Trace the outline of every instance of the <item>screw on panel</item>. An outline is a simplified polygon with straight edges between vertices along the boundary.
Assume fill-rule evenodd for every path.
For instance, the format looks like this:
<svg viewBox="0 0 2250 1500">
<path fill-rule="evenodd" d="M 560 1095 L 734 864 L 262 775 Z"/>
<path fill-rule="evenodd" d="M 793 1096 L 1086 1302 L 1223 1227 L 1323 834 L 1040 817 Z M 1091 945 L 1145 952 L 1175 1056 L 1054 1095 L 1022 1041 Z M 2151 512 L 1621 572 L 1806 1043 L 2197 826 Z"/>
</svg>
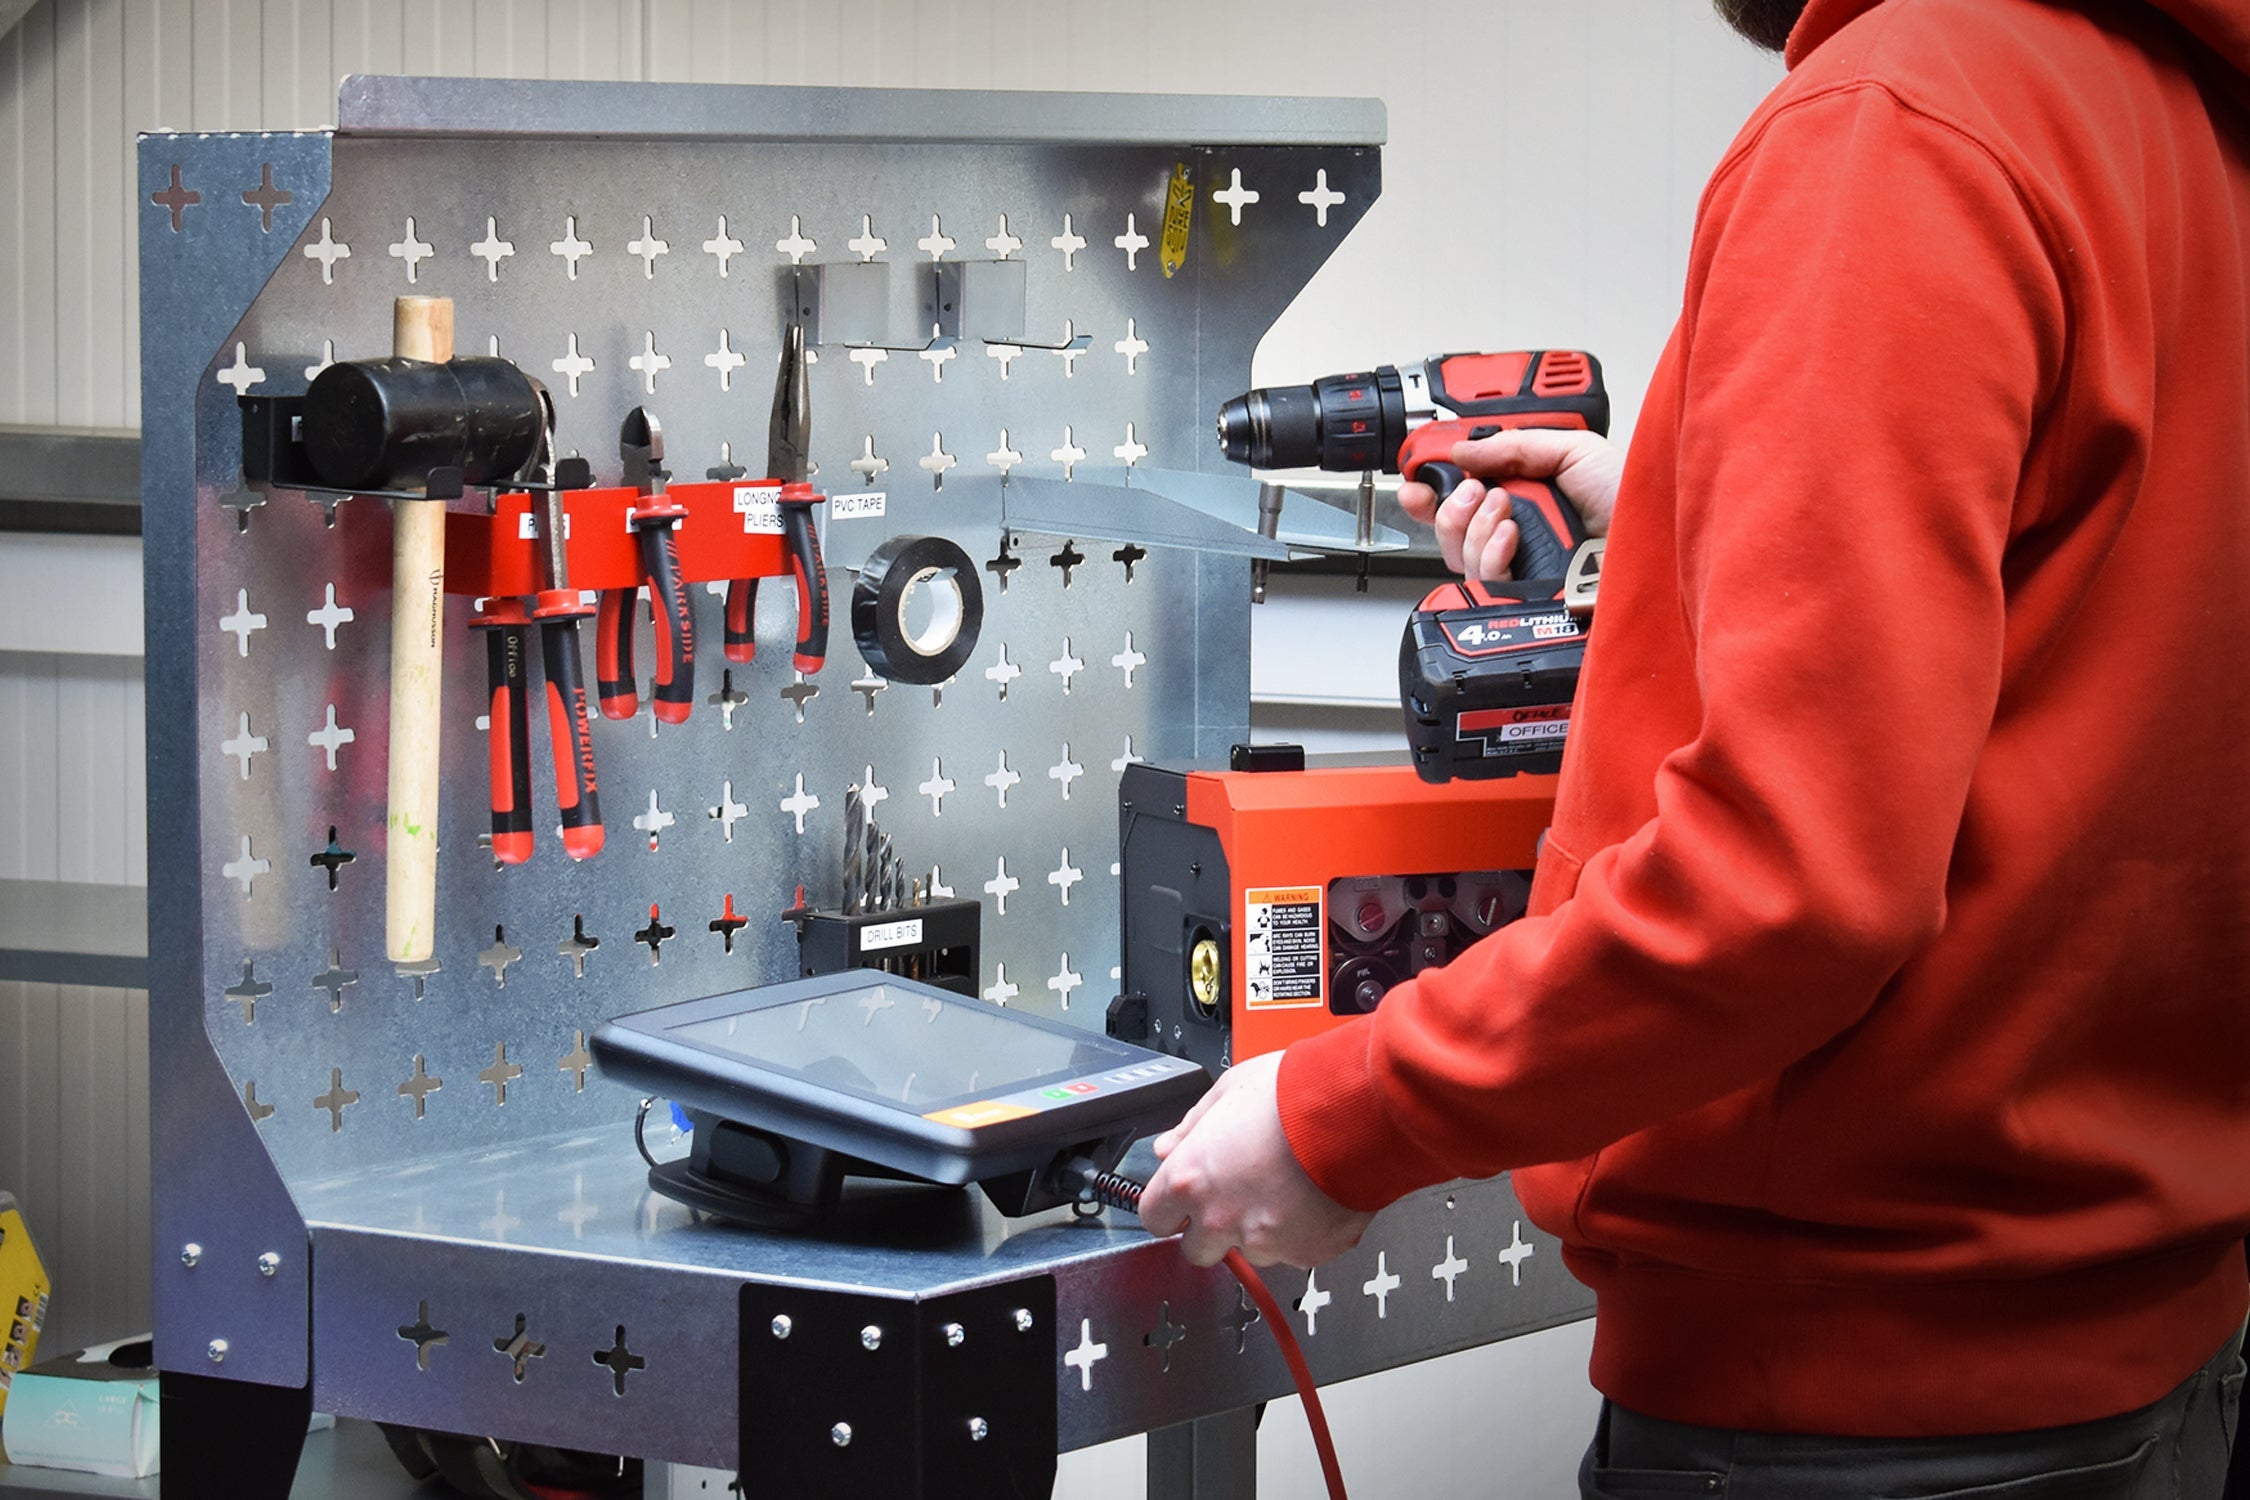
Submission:
<svg viewBox="0 0 2250 1500">
<path fill-rule="evenodd" d="M 256 1265 L 259 1273 L 262 1277 L 270 1279 L 276 1276 L 281 1266 L 281 1258 L 277 1253 L 269 1251 L 262 1254 L 257 1258 Z"/>
<path fill-rule="evenodd" d="M 793 1328 L 792 1318 L 785 1314 L 774 1316 L 770 1326 L 772 1334 L 776 1339 L 787 1339 L 790 1335 Z"/>
<path fill-rule="evenodd" d="M 830 1434 L 832 1443 L 839 1448 L 848 1447 L 852 1439 L 852 1429 L 848 1423 L 838 1422 L 832 1428 Z"/>
<path fill-rule="evenodd" d="M 967 1424 L 970 1437 L 973 1442 L 982 1442 L 989 1434 L 989 1426 L 985 1419 L 978 1417 L 971 1417 Z"/>
<path fill-rule="evenodd" d="M 1014 1311 L 1013 1317 L 1014 1325 L 1019 1332 L 1026 1333 L 1030 1332 L 1034 1326 L 1034 1316 L 1028 1308 L 1019 1308 Z"/>
<path fill-rule="evenodd" d="M 229 1342 L 224 1339 L 216 1339 L 211 1341 L 207 1347 L 207 1355 L 212 1364 L 223 1363 L 229 1351 Z"/>
<path fill-rule="evenodd" d="M 192 1269 L 199 1264 L 204 1249 L 199 1243 L 191 1242 L 184 1245 L 180 1253 L 180 1262 L 184 1267 Z"/>
<path fill-rule="evenodd" d="M 860 1331 L 860 1342 L 863 1348 L 871 1352 L 879 1349 L 882 1342 L 883 1334 L 880 1326 L 869 1324 Z"/>
<path fill-rule="evenodd" d="M 944 1340 L 948 1347 L 960 1347 L 965 1341 L 965 1330 L 960 1323 L 947 1323 L 941 1330 Z"/>
</svg>

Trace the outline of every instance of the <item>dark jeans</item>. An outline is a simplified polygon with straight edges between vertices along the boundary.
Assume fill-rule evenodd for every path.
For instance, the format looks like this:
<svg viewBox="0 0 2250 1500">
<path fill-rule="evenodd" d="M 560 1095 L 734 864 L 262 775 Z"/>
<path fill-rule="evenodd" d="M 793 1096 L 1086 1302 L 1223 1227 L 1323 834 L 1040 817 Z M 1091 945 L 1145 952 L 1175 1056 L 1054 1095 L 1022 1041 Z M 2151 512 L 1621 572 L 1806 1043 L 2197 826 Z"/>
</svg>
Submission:
<svg viewBox="0 0 2250 1500">
<path fill-rule="evenodd" d="M 2233 1444 L 2245 1372 L 2240 1336 L 2230 1339 L 2212 1361 L 2160 1401 L 2138 1411 L 2084 1424 L 2021 1433 L 1917 1439 L 1870 1439 L 1732 1431 L 1659 1421 L 1606 1402 L 1579 1476 L 1582 1500 L 1638 1500 L 1695 1495 L 1740 1500 L 2220 1500 Z"/>
</svg>

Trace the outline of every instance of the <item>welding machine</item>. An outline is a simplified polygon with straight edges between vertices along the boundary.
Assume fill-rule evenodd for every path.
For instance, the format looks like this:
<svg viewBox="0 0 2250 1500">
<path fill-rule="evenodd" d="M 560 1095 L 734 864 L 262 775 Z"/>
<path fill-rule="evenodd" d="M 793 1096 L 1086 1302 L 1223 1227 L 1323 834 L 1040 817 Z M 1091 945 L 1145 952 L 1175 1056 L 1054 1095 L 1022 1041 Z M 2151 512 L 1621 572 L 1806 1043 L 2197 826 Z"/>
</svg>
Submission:
<svg viewBox="0 0 2250 1500">
<path fill-rule="evenodd" d="M 1551 820 L 1555 776 L 1529 774 L 1501 780 L 1431 784 L 1395 757 L 1326 759 L 1312 766 L 1296 746 L 1237 746 L 1227 770 L 1128 765 L 1120 786 L 1123 927 L 1121 992 L 1110 1004 L 1111 1035 L 1198 1062 L 1213 1073 L 1374 1009 L 1401 980 L 1449 961 L 1470 943 L 1524 914 L 1539 839 Z"/>
</svg>

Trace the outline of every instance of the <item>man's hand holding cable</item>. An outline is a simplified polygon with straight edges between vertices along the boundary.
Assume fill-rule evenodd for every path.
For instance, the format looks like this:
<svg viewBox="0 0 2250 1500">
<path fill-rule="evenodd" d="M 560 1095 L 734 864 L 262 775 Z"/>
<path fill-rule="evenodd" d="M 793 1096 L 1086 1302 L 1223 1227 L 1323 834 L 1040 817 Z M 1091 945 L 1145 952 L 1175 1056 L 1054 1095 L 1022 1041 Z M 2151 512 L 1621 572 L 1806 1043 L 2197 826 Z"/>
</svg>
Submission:
<svg viewBox="0 0 2250 1500">
<path fill-rule="evenodd" d="M 1157 1236 L 1181 1233 L 1183 1253 L 1195 1264 L 1211 1267 L 1237 1246 L 1253 1264 L 1285 1263 L 1306 1268 L 1324 1263 L 1356 1245 L 1374 1215 L 1349 1210 L 1328 1197 L 1303 1170 L 1289 1146 L 1279 1114 L 1276 1089 L 1280 1053 L 1257 1056 L 1230 1068 L 1174 1129 L 1157 1138 L 1154 1148 L 1163 1163 L 1144 1192 L 1139 1213 L 1144 1227 Z"/>
<path fill-rule="evenodd" d="M 1512 478 L 1550 479 L 1574 503 L 1592 536 L 1606 536 L 1624 466 L 1625 449 L 1596 434 L 1577 430 L 1533 428 L 1505 431 L 1488 438 L 1456 444 L 1451 460 L 1469 476 L 1442 504 L 1429 486 L 1414 481 L 1400 484 L 1398 501 L 1411 518 L 1432 526 L 1447 564 L 1469 579 L 1507 579 L 1519 538 L 1506 492 L 1487 488 L 1491 482 Z"/>
</svg>

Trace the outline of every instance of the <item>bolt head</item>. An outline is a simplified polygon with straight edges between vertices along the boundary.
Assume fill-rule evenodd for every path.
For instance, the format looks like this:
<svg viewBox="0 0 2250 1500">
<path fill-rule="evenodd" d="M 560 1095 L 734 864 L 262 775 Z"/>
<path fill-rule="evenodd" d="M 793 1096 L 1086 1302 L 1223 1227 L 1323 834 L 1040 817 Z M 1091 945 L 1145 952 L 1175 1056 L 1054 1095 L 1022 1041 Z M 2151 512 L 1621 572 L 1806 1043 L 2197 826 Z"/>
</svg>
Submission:
<svg viewBox="0 0 2250 1500">
<path fill-rule="evenodd" d="M 207 1345 L 207 1354 L 210 1361 L 215 1364 L 224 1362 L 229 1350 L 229 1342 L 224 1339 L 214 1339 Z"/>
<path fill-rule="evenodd" d="M 831 1429 L 830 1435 L 832 1443 L 839 1448 L 848 1447 L 852 1440 L 852 1429 L 848 1423 L 838 1422 Z"/>
<path fill-rule="evenodd" d="M 965 1341 L 965 1330 L 960 1323 L 949 1323 L 943 1326 L 942 1335 L 948 1347 L 960 1347 Z"/>
<path fill-rule="evenodd" d="M 180 1253 L 180 1262 L 183 1267 L 192 1269 L 198 1265 L 203 1253 L 203 1247 L 198 1243 L 190 1242 L 183 1246 Z"/>
<path fill-rule="evenodd" d="M 270 1279 L 277 1275 L 281 1265 L 281 1258 L 277 1253 L 269 1251 L 261 1254 L 256 1263 L 260 1276 Z"/>
<path fill-rule="evenodd" d="M 787 1339 L 790 1335 L 793 1328 L 792 1318 L 785 1314 L 774 1316 L 771 1322 L 770 1327 L 773 1336 L 777 1339 Z"/>
<path fill-rule="evenodd" d="M 985 1419 L 978 1417 L 971 1417 L 967 1423 L 971 1441 L 980 1442 L 986 1439 L 989 1434 L 989 1427 Z"/>
<path fill-rule="evenodd" d="M 871 1352 L 880 1349 L 884 1333 L 879 1326 L 871 1324 L 864 1327 L 860 1332 L 860 1341 L 863 1348 Z"/>
<path fill-rule="evenodd" d="M 1035 1323 L 1034 1316 L 1028 1308 L 1020 1308 L 1015 1310 L 1013 1317 L 1014 1325 L 1019 1332 L 1027 1333 L 1031 1331 Z"/>
</svg>

